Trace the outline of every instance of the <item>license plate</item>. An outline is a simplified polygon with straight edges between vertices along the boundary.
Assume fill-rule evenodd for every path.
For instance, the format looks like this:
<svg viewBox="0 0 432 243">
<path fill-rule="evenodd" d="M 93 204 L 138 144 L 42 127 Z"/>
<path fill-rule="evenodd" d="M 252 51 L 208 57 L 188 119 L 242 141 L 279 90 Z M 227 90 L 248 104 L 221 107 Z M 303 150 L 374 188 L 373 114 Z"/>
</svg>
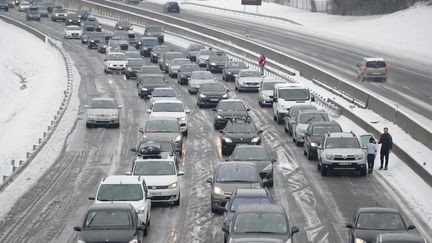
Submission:
<svg viewBox="0 0 432 243">
<path fill-rule="evenodd" d="M 148 193 L 152 196 L 160 196 L 163 194 L 160 192 L 150 192 Z"/>
<path fill-rule="evenodd" d="M 219 101 L 219 99 L 210 99 L 210 101 L 215 102 Z"/>
<path fill-rule="evenodd" d="M 351 165 L 351 162 L 340 162 L 339 165 Z"/>
</svg>

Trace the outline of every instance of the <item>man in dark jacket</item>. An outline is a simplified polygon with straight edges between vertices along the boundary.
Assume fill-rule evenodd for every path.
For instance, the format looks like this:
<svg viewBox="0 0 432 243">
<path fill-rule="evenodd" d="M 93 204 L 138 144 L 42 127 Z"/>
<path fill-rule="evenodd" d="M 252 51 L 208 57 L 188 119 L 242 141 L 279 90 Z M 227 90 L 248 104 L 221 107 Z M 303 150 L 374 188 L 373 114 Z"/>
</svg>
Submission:
<svg viewBox="0 0 432 243">
<path fill-rule="evenodd" d="M 388 166 L 389 154 L 392 148 L 393 144 L 391 135 L 388 133 L 388 129 L 386 126 L 384 129 L 384 133 L 382 134 L 381 135 L 378 143 L 381 144 L 380 155 L 380 160 L 381 164 L 379 170 L 382 170 L 383 168 L 383 161 L 385 158 L 385 165 L 384 170 L 387 170 Z"/>
</svg>

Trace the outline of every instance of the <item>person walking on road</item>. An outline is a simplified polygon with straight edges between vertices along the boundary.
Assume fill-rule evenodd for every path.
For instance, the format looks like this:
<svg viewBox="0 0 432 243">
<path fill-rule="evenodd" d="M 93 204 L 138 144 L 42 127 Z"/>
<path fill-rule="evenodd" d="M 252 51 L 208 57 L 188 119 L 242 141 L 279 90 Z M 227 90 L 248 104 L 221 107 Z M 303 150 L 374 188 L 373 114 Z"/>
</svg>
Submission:
<svg viewBox="0 0 432 243">
<path fill-rule="evenodd" d="M 266 61 L 266 56 L 265 58 L 264 54 L 260 54 L 259 61 L 259 69 L 261 76 L 264 76 L 264 72 Z"/>
<path fill-rule="evenodd" d="M 388 168 L 389 152 L 390 154 L 393 144 L 392 138 L 391 136 L 388 132 L 388 128 L 386 126 L 384 129 L 384 133 L 382 134 L 381 135 L 378 143 L 381 144 L 380 155 L 380 160 L 381 164 L 379 170 L 382 170 L 383 168 L 383 164 L 385 158 L 385 160 L 384 170 L 385 170 L 389 169 Z"/>
<path fill-rule="evenodd" d="M 376 152 L 377 152 L 375 139 L 371 137 L 367 146 L 367 153 L 368 169 L 368 173 L 371 174 L 373 170 L 374 166 L 374 161 L 376 156 Z"/>
</svg>

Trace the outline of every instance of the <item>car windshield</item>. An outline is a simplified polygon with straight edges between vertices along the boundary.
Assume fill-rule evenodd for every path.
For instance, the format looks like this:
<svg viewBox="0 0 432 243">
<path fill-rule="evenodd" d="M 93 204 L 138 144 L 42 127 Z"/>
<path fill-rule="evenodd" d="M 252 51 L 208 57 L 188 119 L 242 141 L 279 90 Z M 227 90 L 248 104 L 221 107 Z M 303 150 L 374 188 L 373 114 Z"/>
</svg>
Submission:
<svg viewBox="0 0 432 243">
<path fill-rule="evenodd" d="M 161 33 L 161 28 L 159 27 L 149 27 L 145 28 L 145 33 L 148 34 L 157 34 Z"/>
<path fill-rule="evenodd" d="M 190 63 L 190 60 L 188 59 L 175 59 L 172 61 L 172 65 L 180 65 L 188 63 Z"/>
<path fill-rule="evenodd" d="M 366 63 L 366 67 L 371 68 L 383 68 L 387 65 L 386 64 L 384 61 L 369 61 Z"/>
<path fill-rule="evenodd" d="M 196 45 L 190 45 L 188 49 L 190 51 L 198 51 L 205 48 L 203 45 L 198 45 L 194 44 Z"/>
<path fill-rule="evenodd" d="M 148 121 L 145 128 L 145 132 L 152 133 L 179 133 L 180 131 L 180 127 L 177 121 L 171 120 L 151 120 L 153 121 Z"/>
<path fill-rule="evenodd" d="M 235 212 L 240 205 L 244 205 L 257 204 L 261 205 L 272 204 L 272 203 L 269 198 L 265 197 L 235 197 L 231 203 L 229 210 L 229 211 L 234 212 Z"/>
<path fill-rule="evenodd" d="M 360 145 L 358 140 L 354 137 L 328 137 L 326 141 L 325 148 L 360 148 Z"/>
<path fill-rule="evenodd" d="M 128 38 L 132 38 L 131 39 L 136 37 L 135 33 L 128 33 L 127 36 L 128 34 Z"/>
<path fill-rule="evenodd" d="M 148 77 L 148 76 L 143 78 L 143 83 L 150 84 L 160 84 L 165 85 L 165 81 L 163 76 Z"/>
<path fill-rule="evenodd" d="M 282 82 L 263 82 L 262 89 L 263 90 L 273 90 L 275 85 L 279 83 L 284 83 Z"/>
<path fill-rule="evenodd" d="M 32 14 L 36 14 L 39 13 L 39 10 L 36 8 L 31 7 L 28 11 L 28 12 Z"/>
<path fill-rule="evenodd" d="M 261 77 L 261 74 L 257 71 L 252 70 L 248 70 L 246 71 L 242 71 L 239 73 L 239 77 Z"/>
<path fill-rule="evenodd" d="M 142 188 L 140 184 L 102 184 L 99 189 L 98 192 L 97 196 L 97 200 L 102 201 L 138 201 L 143 199 L 143 193 Z"/>
<path fill-rule="evenodd" d="M 214 55 L 211 57 L 211 61 L 227 61 L 229 60 L 228 56 L 224 55 Z"/>
<path fill-rule="evenodd" d="M 140 53 L 136 51 L 128 51 L 126 52 L 125 53 L 125 54 L 128 59 L 131 58 L 141 58 L 142 60 Z"/>
<path fill-rule="evenodd" d="M 200 70 L 200 67 L 198 65 L 194 64 L 190 65 L 182 65 L 180 69 L 183 71 L 181 72 L 190 72 Z"/>
<path fill-rule="evenodd" d="M 279 98 L 281 98 L 287 101 L 308 100 L 310 99 L 310 94 L 308 89 L 280 89 L 279 92 Z"/>
<path fill-rule="evenodd" d="M 40 10 L 47 10 L 47 7 L 43 5 L 37 5 L 37 8 Z"/>
<path fill-rule="evenodd" d="M 156 103 L 153 105 L 153 109 L 152 112 L 184 112 L 184 109 L 183 104 L 179 103 Z"/>
<path fill-rule="evenodd" d="M 222 183 L 227 182 L 248 182 L 255 183 L 259 182 L 259 180 L 256 169 L 254 166 L 247 164 L 237 164 L 225 163 L 219 167 L 216 177 L 216 182 Z"/>
<path fill-rule="evenodd" d="M 201 92 L 220 92 L 222 93 L 226 91 L 225 86 L 219 83 L 206 83 L 208 84 L 203 84 L 200 86 Z"/>
<path fill-rule="evenodd" d="M 269 155 L 265 149 L 261 147 L 253 147 L 243 146 L 241 147 L 236 147 L 232 155 L 232 160 L 239 161 L 269 161 L 271 160 Z"/>
<path fill-rule="evenodd" d="M 210 55 L 214 53 L 214 51 L 212 50 L 201 50 L 199 53 L 199 55 Z"/>
<path fill-rule="evenodd" d="M 127 60 L 125 54 L 123 53 L 112 53 L 108 55 L 108 60 L 115 61 L 125 61 Z"/>
<path fill-rule="evenodd" d="M 405 230 L 406 228 L 405 224 L 400 214 L 396 213 L 374 212 L 365 212 L 359 214 L 357 222 L 355 226 L 356 229 L 385 230 Z"/>
<path fill-rule="evenodd" d="M 177 96 L 176 92 L 172 89 L 155 89 L 152 93 L 152 97 L 177 97 Z"/>
<path fill-rule="evenodd" d="M 167 52 L 164 56 L 165 60 L 171 60 L 175 58 L 183 58 L 183 54 L 181 53 L 174 53 Z"/>
<path fill-rule="evenodd" d="M 245 63 L 243 62 L 227 62 L 226 65 L 227 68 L 234 69 L 245 69 L 247 68 Z"/>
<path fill-rule="evenodd" d="M 79 16 L 76 14 L 68 14 L 67 17 L 71 19 L 79 19 Z"/>
<path fill-rule="evenodd" d="M 145 64 L 145 61 L 144 60 L 140 58 L 135 58 L 137 59 L 128 59 L 128 65 L 131 66 L 141 66 Z"/>
<path fill-rule="evenodd" d="M 242 102 L 220 102 L 218 108 L 218 110 L 225 111 L 246 111 L 246 108 Z"/>
<path fill-rule="evenodd" d="M 164 46 L 165 45 L 161 46 L 158 46 L 154 47 L 153 52 L 165 52 L 170 50 L 168 46 Z"/>
<path fill-rule="evenodd" d="M 84 228 L 128 228 L 133 226 L 133 222 L 131 216 L 129 212 L 125 210 L 90 210 L 87 214 L 84 225 Z"/>
<path fill-rule="evenodd" d="M 94 109 L 117 109 L 117 105 L 115 101 L 113 100 L 101 100 L 97 99 L 99 100 L 91 100 L 89 107 L 89 108 Z"/>
<path fill-rule="evenodd" d="M 239 123 L 228 123 L 225 130 L 226 133 L 257 133 L 256 127 L 251 123 L 237 122 Z"/>
<path fill-rule="evenodd" d="M 191 77 L 191 79 L 214 79 L 214 75 L 212 73 L 208 72 L 192 72 Z"/>
<path fill-rule="evenodd" d="M 164 175 L 176 175 L 175 166 L 173 162 L 171 161 L 157 161 L 148 160 L 140 162 L 136 162 L 133 175 L 153 176 Z"/>
<path fill-rule="evenodd" d="M 155 143 L 160 145 L 161 147 L 161 151 L 164 152 L 174 152 L 174 149 L 172 144 L 168 141 L 145 141 L 147 142 L 142 142 L 139 147 L 138 151 L 141 151 L 142 149 L 147 147 L 148 143 Z"/>
<path fill-rule="evenodd" d="M 237 233 L 260 233 L 283 234 L 288 234 L 288 223 L 284 215 L 276 213 L 241 213 L 235 218 L 234 227 L 233 231 Z"/>
<path fill-rule="evenodd" d="M 325 135 L 326 133 L 337 132 L 342 132 L 340 126 L 336 126 L 332 125 L 333 126 L 314 126 L 312 129 L 312 135 Z"/>
<path fill-rule="evenodd" d="M 298 117 L 297 115 L 299 125 L 300 124 L 310 124 L 311 122 L 328 121 L 329 121 L 329 117 L 327 113 L 319 112 L 321 113 L 299 113 Z"/>
<path fill-rule="evenodd" d="M 142 39 L 141 42 L 141 44 L 145 46 L 156 45 L 158 44 L 158 40 L 156 39 Z"/>
<path fill-rule="evenodd" d="M 151 74 L 157 74 L 161 73 L 161 71 L 159 67 L 157 66 L 143 66 L 140 71 L 140 73 Z"/>
<path fill-rule="evenodd" d="M 307 110 L 316 110 L 318 109 L 314 106 L 295 106 L 291 108 L 289 112 L 291 116 L 295 117 L 296 116 L 298 115 L 300 111 Z"/>
</svg>

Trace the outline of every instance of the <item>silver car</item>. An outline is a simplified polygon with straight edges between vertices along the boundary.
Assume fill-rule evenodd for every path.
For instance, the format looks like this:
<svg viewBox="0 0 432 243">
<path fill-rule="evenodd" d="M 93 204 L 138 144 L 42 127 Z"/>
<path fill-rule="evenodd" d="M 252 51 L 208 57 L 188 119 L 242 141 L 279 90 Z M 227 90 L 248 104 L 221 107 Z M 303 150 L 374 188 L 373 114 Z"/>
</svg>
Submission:
<svg viewBox="0 0 432 243">
<path fill-rule="evenodd" d="M 194 71 L 191 73 L 191 77 L 189 79 L 189 83 L 188 92 L 191 94 L 195 94 L 197 93 L 199 89 L 201 84 L 206 83 L 212 83 L 216 81 L 216 79 L 214 75 L 211 72 L 207 71 Z"/>
<path fill-rule="evenodd" d="M 258 91 L 261 84 L 263 78 L 259 72 L 260 71 L 254 70 L 246 69 L 244 70 L 240 70 L 238 77 L 235 78 L 235 88 L 238 92 L 247 91 Z"/>
<path fill-rule="evenodd" d="M 366 79 L 379 80 L 386 81 L 388 77 L 388 68 L 386 63 L 383 58 L 364 58 L 361 63 L 360 63 L 356 65 L 357 69 L 357 79 L 363 81 L 368 80 Z"/>
<path fill-rule="evenodd" d="M 272 106 L 273 102 L 273 98 L 271 98 L 273 95 L 273 90 L 275 85 L 279 83 L 286 83 L 286 81 L 280 79 L 268 78 L 264 78 L 261 83 L 259 88 L 258 99 L 258 103 L 261 107 L 268 106 Z"/>
<path fill-rule="evenodd" d="M 190 59 L 186 58 L 176 58 L 172 60 L 170 65 L 169 66 L 168 71 L 169 77 L 173 78 L 177 78 L 178 73 L 180 68 L 183 64 L 191 64 L 191 63 Z"/>
<path fill-rule="evenodd" d="M 84 105 L 87 110 L 86 115 L 86 127 L 89 128 L 98 125 L 103 125 L 110 126 L 119 127 L 120 123 L 120 119 L 119 110 L 123 106 L 119 106 L 114 98 L 91 98 L 89 105 Z"/>
</svg>

